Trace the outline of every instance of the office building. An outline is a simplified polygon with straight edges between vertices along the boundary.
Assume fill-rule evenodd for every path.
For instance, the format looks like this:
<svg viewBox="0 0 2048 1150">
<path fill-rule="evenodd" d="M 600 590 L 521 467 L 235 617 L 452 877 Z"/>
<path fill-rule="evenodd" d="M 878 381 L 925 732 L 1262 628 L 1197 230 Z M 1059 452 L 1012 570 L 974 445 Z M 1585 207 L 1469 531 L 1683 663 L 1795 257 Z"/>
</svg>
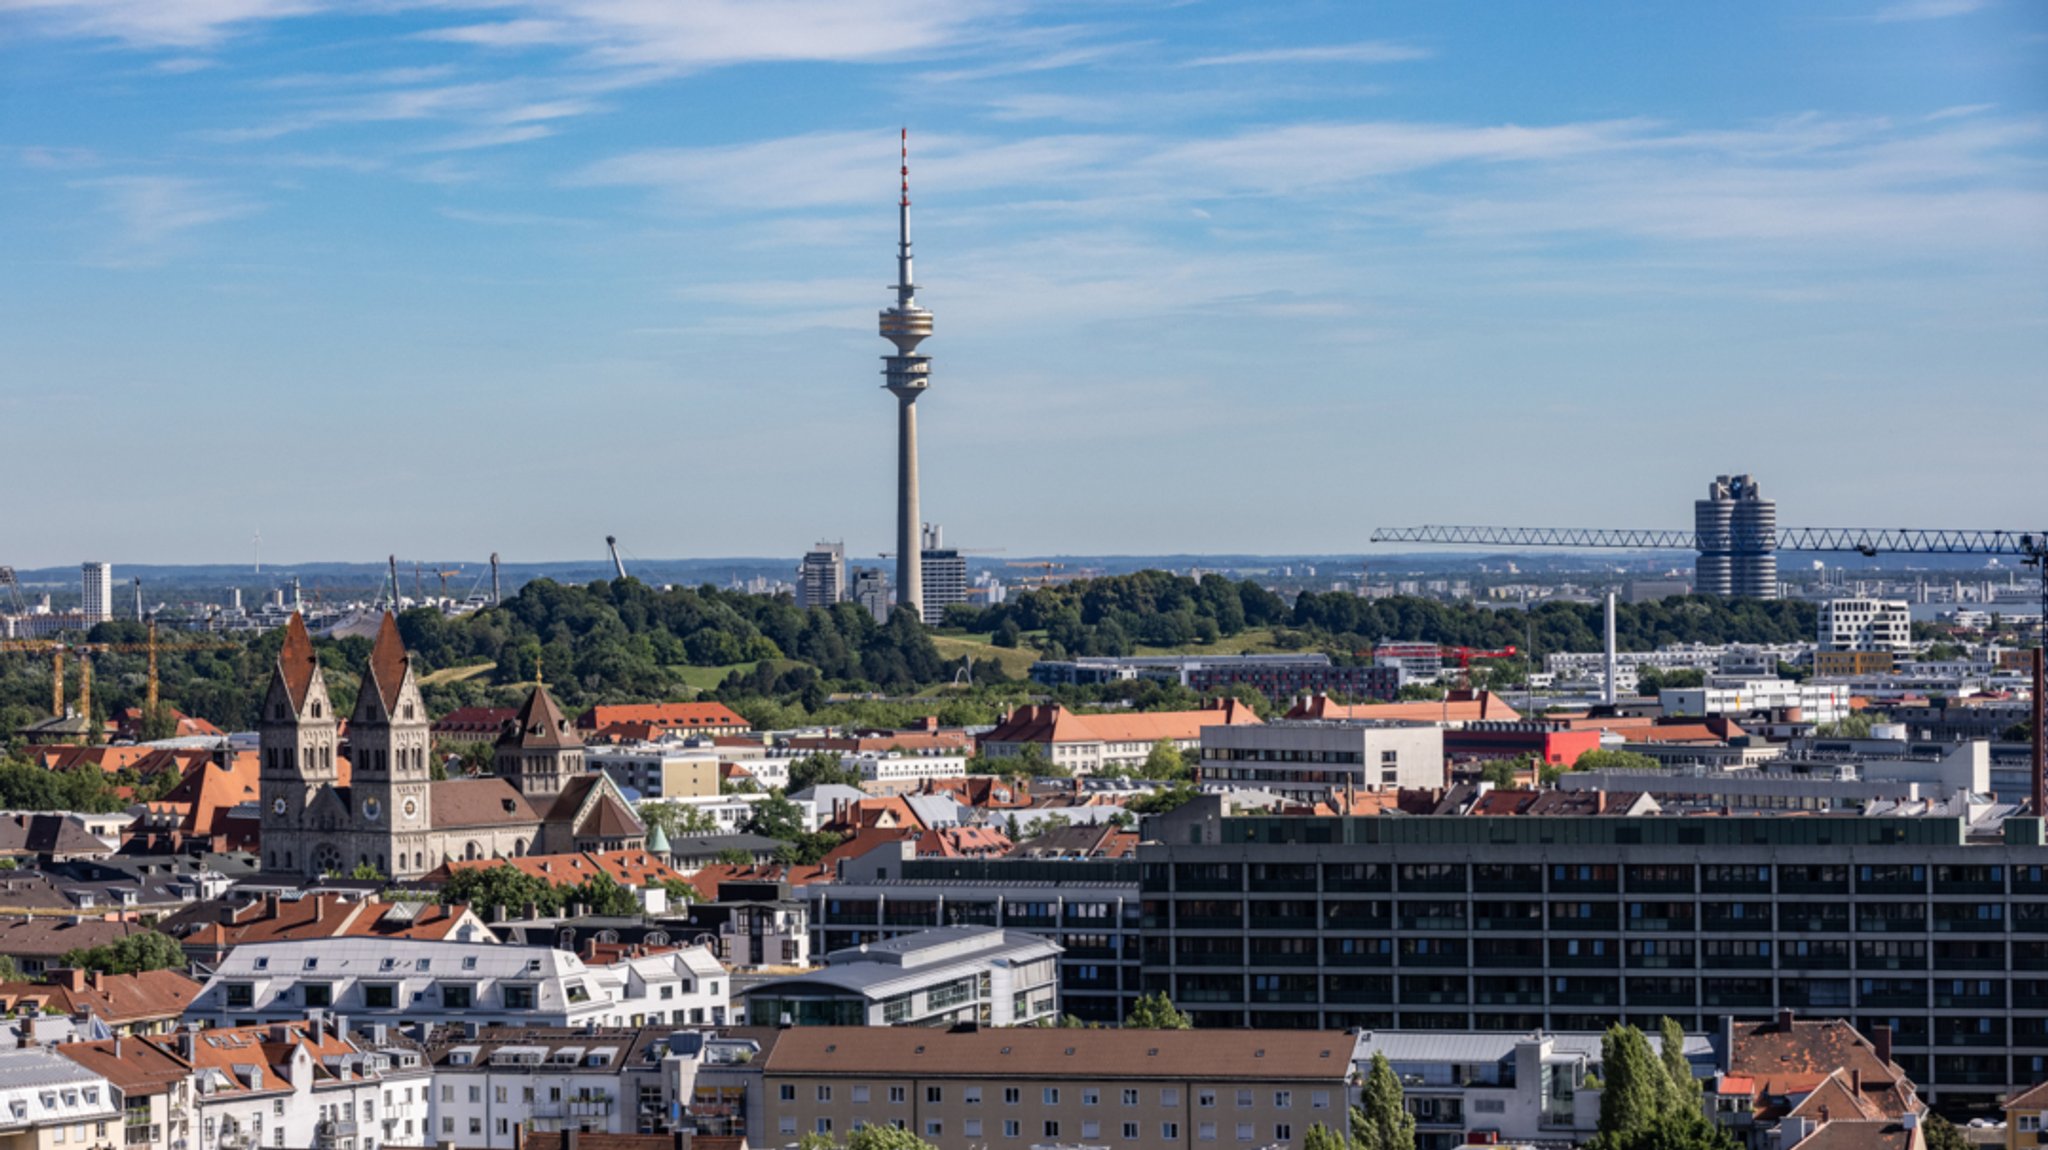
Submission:
<svg viewBox="0 0 2048 1150">
<path fill-rule="evenodd" d="M 1863 598 L 1825 600 L 1819 606 L 1817 643 L 1819 652 L 1875 652 L 1904 653 L 1911 648 L 1910 610 L 1906 601 Z"/>
<path fill-rule="evenodd" d="M 823 969 L 758 983 L 744 990 L 748 1020 L 756 1025 L 945 1027 L 963 1022 L 1002 1027 L 1023 1026 L 1060 1017 L 1056 944 L 1030 934 L 983 927 L 940 927 L 827 953 Z"/>
<path fill-rule="evenodd" d="M 1342 1131 L 1351 1099 L 1354 1038 L 1340 1031 L 1246 1032 L 1218 1035 L 1195 1031 L 1037 1028 L 933 1030 L 831 1028 L 784 1030 L 766 1054 L 763 1078 L 772 1135 L 781 1145 L 809 1133 L 837 1139 L 864 1125 L 900 1126 L 943 1150 L 981 1150 L 985 1147 L 1114 1147 L 1118 1150 L 1188 1150 L 1212 1146 L 1299 1147 L 1317 1122 Z"/>
<path fill-rule="evenodd" d="M 1740 716 L 1764 712 L 1797 710 L 1804 721 L 1816 723 L 1835 722 L 1851 712 L 1851 694 L 1846 686 L 1771 678 L 1747 679 L 1713 676 L 1704 687 L 1666 688 L 1659 691 L 1659 700 L 1666 716 Z"/>
<path fill-rule="evenodd" d="M 944 547 L 942 526 L 938 524 L 924 524 L 922 532 L 921 576 L 923 585 L 922 618 L 928 626 L 941 623 L 947 606 L 966 603 L 968 583 L 966 561 L 959 551 Z"/>
<path fill-rule="evenodd" d="M 891 608 L 890 592 L 885 571 L 877 568 L 858 568 L 854 572 L 850 599 L 869 612 L 877 622 L 886 621 Z"/>
<path fill-rule="evenodd" d="M 1140 994 L 1138 874 L 1134 861 L 1103 859 L 884 859 L 882 851 L 847 861 L 837 881 L 800 887 L 796 894 L 809 902 L 815 950 L 840 950 L 941 926 L 999 927 L 1008 932 L 1033 934 L 1058 944 L 1061 1010 L 1085 1021 L 1113 1025 L 1127 1017 Z"/>
<path fill-rule="evenodd" d="M 808 608 L 830 607 L 846 598 L 845 548 L 842 542 L 821 542 L 803 557 L 798 572 L 796 602 L 799 607 Z"/>
<path fill-rule="evenodd" d="M 1442 787 L 1445 783 L 1444 732 L 1440 726 L 1418 722 L 1355 720 L 1280 720 L 1260 725 L 1207 727 L 1202 730 L 1197 784 L 1263 790 L 1297 799 L 1314 800 L 1342 791 Z"/>
<path fill-rule="evenodd" d="M 82 568 L 81 601 L 81 614 L 87 626 L 113 619 L 113 578 L 111 564 L 104 562 L 85 562 Z"/>
<path fill-rule="evenodd" d="M 1722 475 L 1710 485 L 1709 498 L 1695 502 L 1696 586 L 1698 593 L 1730 597 L 1772 599 L 1778 598 L 1776 513 L 1774 502 L 1763 498 L 1755 480 L 1749 475 Z"/>
<path fill-rule="evenodd" d="M 1599 1032 L 1618 1019 L 1652 1027 L 1666 1014 L 1696 1032 L 1725 1015 L 1754 1019 L 1786 1008 L 1848 1018 L 1865 1034 L 1888 1028 L 1898 1062 L 1944 1106 L 1989 1109 L 1999 1096 L 2048 1078 L 2048 852 L 2035 819 L 2005 819 L 2003 841 L 1972 846 L 1960 817 L 1774 817 L 1222 818 L 1219 800 L 1206 796 L 1149 821 L 1140 850 L 1144 989 L 1167 992 L 1202 1028 L 1263 1027 Z"/>
</svg>

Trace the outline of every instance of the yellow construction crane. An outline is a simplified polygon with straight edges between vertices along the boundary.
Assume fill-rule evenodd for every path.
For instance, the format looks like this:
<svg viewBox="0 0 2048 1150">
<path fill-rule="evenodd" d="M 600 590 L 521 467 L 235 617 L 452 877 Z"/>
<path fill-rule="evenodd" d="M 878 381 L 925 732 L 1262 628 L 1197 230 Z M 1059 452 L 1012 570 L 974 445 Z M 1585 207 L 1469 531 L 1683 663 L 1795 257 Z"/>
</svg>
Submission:
<svg viewBox="0 0 2048 1150">
<path fill-rule="evenodd" d="M 146 653 L 148 658 L 145 697 L 145 713 L 155 712 L 159 701 L 158 651 L 157 623 L 152 619 L 148 626 L 148 640 L 144 643 L 73 643 L 60 640 L 0 640 L 0 652 L 50 652 L 53 678 L 52 714 L 61 718 L 65 712 L 65 657 L 67 651 L 76 652 L 80 663 L 80 710 L 89 713 L 91 682 L 91 657 L 93 653 Z M 246 645 L 237 642 L 216 640 L 165 645 L 165 649 L 173 651 L 244 650 Z"/>
</svg>

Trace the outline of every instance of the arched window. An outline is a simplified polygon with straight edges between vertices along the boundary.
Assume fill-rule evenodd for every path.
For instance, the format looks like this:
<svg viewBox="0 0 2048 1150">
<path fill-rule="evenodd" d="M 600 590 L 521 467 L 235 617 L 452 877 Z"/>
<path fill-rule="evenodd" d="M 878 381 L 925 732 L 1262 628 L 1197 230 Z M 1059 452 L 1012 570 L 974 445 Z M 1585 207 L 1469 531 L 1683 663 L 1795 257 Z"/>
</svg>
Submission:
<svg viewBox="0 0 2048 1150">
<path fill-rule="evenodd" d="M 471 841 L 465 845 L 465 859 L 472 861 L 479 860 L 482 856 L 482 852 L 478 843 Z"/>
</svg>

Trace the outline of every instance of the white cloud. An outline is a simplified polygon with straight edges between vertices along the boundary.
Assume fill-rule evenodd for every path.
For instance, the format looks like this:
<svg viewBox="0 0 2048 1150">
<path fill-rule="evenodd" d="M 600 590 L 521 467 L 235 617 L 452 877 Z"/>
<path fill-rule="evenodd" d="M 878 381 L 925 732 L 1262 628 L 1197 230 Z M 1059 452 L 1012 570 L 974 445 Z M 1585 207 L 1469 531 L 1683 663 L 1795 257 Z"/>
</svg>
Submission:
<svg viewBox="0 0 2048 1150">
<path fill-rule="evenodd" d="M 322 6 L 315 0 L 0 0 L 0 12 L 15 11 L 41 18 L 54 34 L 118 40 L 137 48 L 202 48 L 214 45 L 242 25 L 310 14 Z"/>
<path fill-rule="evenodd" d="M 1951 18 L 1971 14 L 1987 7 L 1987 0 L 1901 0 L 1878 10 L 1872 18 L 1879 22 L 1904 22 Z"/>
<path fill-rule="evenodd" d="M 202 180 L 168 176 L 123 176 L 83 181 L 73 186 L 98 193 L 116 228 L 99 251 L 102 262 L 117 266 L 155 264 L 172 255 L 184 233 L 261 211 L 261 204 Z"/>
<path fill-rule="evenodd" d="M 1429 50 L 1411 45 L 1387 41 L 1366 41 L 1351 44 L 1310 46 L 1257 50 L 1202 57 L 1188 61 L 1186 66 L 1195 67 L 1289 63 L 1395 63 L 1429 58 L 1432 54 Z"/>
</svg>

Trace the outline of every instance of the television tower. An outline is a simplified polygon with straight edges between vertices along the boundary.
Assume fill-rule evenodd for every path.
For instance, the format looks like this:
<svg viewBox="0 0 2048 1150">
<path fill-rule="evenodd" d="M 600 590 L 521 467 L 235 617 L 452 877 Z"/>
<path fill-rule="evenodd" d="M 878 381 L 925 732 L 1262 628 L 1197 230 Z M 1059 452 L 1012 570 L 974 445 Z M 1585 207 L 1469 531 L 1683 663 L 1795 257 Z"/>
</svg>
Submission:
<svg viewBox="0 0 2048 1150">
<path fill-rule="evenodd" d="M 914 618 L 922 618 L 922 547 L 915 402 L 928 386 L 930 357 L 916 353 L 919 344 L 933 333 L 932 313 L 916 304 L 913 274 L 907 170 L 907 127 L 901 137 L 901 193 L 899 201 L 899 238 L 897 298 L 895 306 L 880 312 L 879 329 L 881 336 L 895 345 L 896 354 L 884 357 L 885 387 L 899 400 L 899 437 L 897 519 L 897 608 L 911 611 Z"/>
</svg>

